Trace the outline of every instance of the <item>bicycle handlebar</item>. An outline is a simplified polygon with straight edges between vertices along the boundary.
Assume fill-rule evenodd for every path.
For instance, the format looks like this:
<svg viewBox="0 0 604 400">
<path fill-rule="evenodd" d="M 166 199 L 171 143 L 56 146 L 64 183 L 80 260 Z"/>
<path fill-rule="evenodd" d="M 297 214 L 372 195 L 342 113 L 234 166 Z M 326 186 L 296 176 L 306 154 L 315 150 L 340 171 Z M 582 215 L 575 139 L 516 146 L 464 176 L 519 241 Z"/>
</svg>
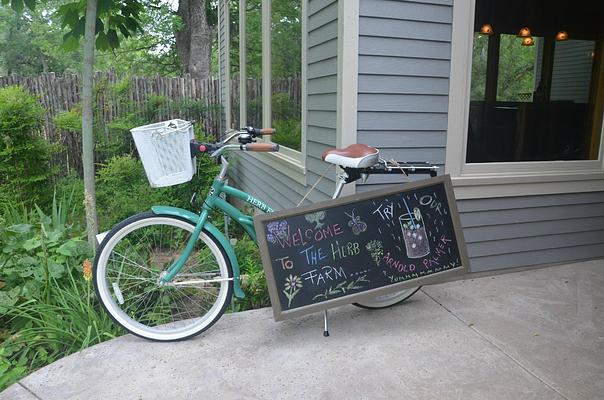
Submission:
<svg viewBox="0 0 604 400">
<path fill-rule="evenodd" d="M 241 145 L 245 151 L 249 151 L 270 152 L 275 152 L 279 151 L 279 146 L 278 144 L 268 143 L 249 143 L 251 144 Z"/>
<path fill-rule="evenodd" d="M 244 126 L 242 133 L 244 132 L 249 134 L 253 137 L 261 137 L 264 135 L 272 135 L 277 131 L 273 128 L 260 128 L 262 129 L 255 128 L 251 126 L 246 126 L 245 128 Z"/>
</svg>

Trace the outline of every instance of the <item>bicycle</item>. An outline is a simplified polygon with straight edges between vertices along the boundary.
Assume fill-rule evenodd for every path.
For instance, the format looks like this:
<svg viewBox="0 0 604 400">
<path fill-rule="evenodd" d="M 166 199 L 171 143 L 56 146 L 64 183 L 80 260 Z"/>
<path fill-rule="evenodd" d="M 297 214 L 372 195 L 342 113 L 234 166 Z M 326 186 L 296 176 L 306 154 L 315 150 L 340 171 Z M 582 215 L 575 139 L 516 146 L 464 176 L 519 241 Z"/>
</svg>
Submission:
<svg viewBox="0 0 604 400">
<path fill-rule="evenodd" d="M 256 142 L 257 138 L 273 134 L 275 129 L 259 129 L 247 127 L 231 133 L 222 142 L 206 143 L 190 140 L 190 154 L 192 158 L 203 153 L 217 159 L 221 167 L 198 214 L 182 209 L 166 206 L 153 206 L 150 211 L 135 215 L 121 222 L 108 232 L 101 242 L 94 261 L 94 287 L 103 307 L 115 322 L 134 335 L 157 341 L 175 341 L 190 338 L 210 328 L 224 313 L 233 295 L 239 299 L 245 296 L 241 286 L 239 265 L 230 241 L 208 220 L 211 210 L 219 210 L 241 226 L 256 243 L 256 234 L 252 218 L 225 200 L 223 194 L 240 200 L 263 212 L 274 211 L 269 205 L 249 194 L 228 185 L 226 181 L 229 163 L 223 154 L 233 151 L 279 152 L 279 144 Z M 401 173 L 406 174 L 428 173 L 435 177 L 437 167 L 425 162 L 410 163 L 386 161 L 379 157 L 379 150 L 363 144 L 355 144 L 343 149 L 332 149 L 324 152 L 323 160 L 341 168 L 332 198 L 338 198 L 344 185 L 375 174 Z M 366 308 L 385 308 L 402 302 L 418 291 L 418 287 L 375 298 L 355 305 Z M 228 144 L 236 137 L 238 144 Z"/>
</svg>

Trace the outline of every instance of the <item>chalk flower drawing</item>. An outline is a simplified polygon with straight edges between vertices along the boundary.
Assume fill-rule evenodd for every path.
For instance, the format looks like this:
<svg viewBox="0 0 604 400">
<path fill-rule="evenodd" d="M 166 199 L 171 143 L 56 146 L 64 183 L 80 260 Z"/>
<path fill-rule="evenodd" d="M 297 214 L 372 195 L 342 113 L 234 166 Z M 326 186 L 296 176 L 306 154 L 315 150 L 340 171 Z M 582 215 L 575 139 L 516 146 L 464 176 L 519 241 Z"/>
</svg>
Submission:
<svg viewBox="0 0 604 400">
<path fill-rule="evenodd" d="M 307 222 L 312 223 L 310 224 L 315 223 L 315 228 L 313 229 L 319 229 L 323 227 L 324 226 L 323 222 L 320 222 L 325 218 L 326 212 L 324 211 L 319 211 L 317 212 L 305 215 L 305 218 Z"/>
<path fill-rule="evenodd" d="M 382 242 L 378 240 L 373 240 L 368 243 L 365 246 L 374 262 L 379 266 L 381 260 L 383 256 L 383 249 Z"/>
<path fill-rule="evenodd" d="M 288 225 L 287 221 L 274 221 L 267 224 L 267 229 L 268 231 L 267 236 L 267 240 L 272 243 L 276 243 L 278 239 L 283 239 L 287 237 L 288 231 Z"/>
<path fill-rule="evenodd" d="M 291 303 L 294 298 L 303 286 L 301 278 L 296 275 L 290 275 L 286 279 L 283 292 L 288 300 L 288 307 L 291 307 Z"/>
</svg>

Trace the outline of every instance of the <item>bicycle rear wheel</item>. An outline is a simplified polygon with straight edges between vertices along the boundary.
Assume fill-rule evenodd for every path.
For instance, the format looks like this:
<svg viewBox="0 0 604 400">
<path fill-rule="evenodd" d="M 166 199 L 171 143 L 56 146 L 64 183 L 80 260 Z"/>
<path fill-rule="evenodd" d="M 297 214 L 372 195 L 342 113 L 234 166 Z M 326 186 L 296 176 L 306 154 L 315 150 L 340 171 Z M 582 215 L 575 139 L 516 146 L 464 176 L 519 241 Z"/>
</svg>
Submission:
<svg viewBox="0 0 604 400">
<path fill-rule="evenodd" d="M 172 341 L 185 339 L 198 334 L 212 326 L 223 314 L 232 295 L 233 287 L 231 266 L 220 243 L 206 231 L 201 233 L 187 262 L 172 281 L 166 284 L 160 284 L 160 276 L 180 256 L 194 228 L 190 222 L 171 216 L 160 216 L 150 213 L 142 213 L 123 221 L 110 231 L 97 252 L 94 265 L 94 283 L 97 294 L 104 308 L 114 321 L 135 335 L 157 341 Z"/>
<path fill-rule="evenodd" d="M 419 286 L 388 294 L 361 301 L 363 302 L 352 303 L 357 307 L 369 309 L 378 309 L 391 307 L 403 302 L 415 294 L 422 286 Z"/>
</svg>

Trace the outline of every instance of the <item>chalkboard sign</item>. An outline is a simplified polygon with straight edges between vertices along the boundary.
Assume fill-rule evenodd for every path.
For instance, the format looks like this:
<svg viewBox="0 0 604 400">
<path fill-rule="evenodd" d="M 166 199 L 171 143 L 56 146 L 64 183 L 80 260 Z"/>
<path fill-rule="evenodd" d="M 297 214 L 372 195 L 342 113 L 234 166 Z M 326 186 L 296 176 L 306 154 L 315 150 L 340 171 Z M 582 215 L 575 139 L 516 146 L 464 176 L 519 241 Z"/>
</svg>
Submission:
<svg viewBox="0 0 604 400">
<path fill-rule="evenodd" d="M 447 175 L 426 180 L 395 186 L 382 190 L 345 197 L 294 209 L 256 216 L 254 220 L 274 314 L 276 320 L 302 315 L 423 284 L 434 283 L 452 275 L 467 272 L 468 261 L 450 179 Z"/>
</svg>

